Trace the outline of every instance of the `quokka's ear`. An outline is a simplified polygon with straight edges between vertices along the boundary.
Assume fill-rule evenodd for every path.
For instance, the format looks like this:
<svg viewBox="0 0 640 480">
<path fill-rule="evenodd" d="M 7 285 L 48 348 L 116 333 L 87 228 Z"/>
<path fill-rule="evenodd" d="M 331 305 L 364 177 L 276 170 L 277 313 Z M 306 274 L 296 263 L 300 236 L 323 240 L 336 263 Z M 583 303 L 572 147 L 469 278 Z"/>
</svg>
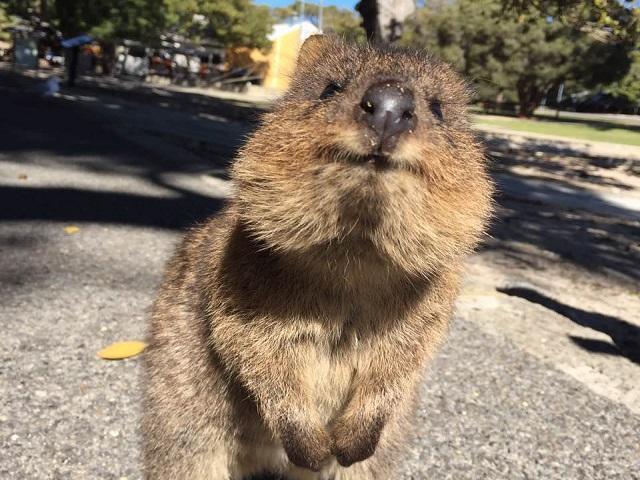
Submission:
<svg viewBox="0 0 640 480">
<path fill-rule="evenodd" d="M 313 64 L 317 61 L 325 50 L 338 41 L 335 37 L 327 35 L 318 34 L 316 35 L 312 35 L 304 41 L 300 49 L 297 62 L 299 67 L 301 66 Z"/>
</svg>

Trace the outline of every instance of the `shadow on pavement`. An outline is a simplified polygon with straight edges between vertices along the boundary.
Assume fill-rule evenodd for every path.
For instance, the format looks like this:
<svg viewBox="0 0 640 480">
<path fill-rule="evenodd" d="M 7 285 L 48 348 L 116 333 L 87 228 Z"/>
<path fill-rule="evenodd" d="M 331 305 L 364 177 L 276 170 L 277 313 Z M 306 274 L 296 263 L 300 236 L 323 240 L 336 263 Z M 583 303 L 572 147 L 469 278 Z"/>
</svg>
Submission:
<svg viewBox="0 0 640 480">
<path fill-rule="evenodd" d="M 548 204 L 543 197 L 549 193 L 549 187 L 545 184 L 538 190 L 535 184 L 528 184 L 514 177 L 512 182 L 523 191 L 514 192 L 512 188 L 500 193 L 497 199 L 499 204 L 489 238 L 483 247 L 484 250 L 499 251 L 516 257 L 529 268 L 544 269 L 540 256 L 543 250 L 586 270 L 613 276 L 633 285 L 640 279 L 640 221 L 632 219 L 636 213 L 611 204 L 593 195 L 591 201 L 600 211 L 596 213 L 577 203 L 572 205 Z M 568 200 L 576 200 L 570 196 Z"/>
<path fill-rule="evenodd" d="M 609 199 L 595 192 L 570 186 L 565 186 L 553 180 L 529 177 L 521 175 L 512 175 L 495 174 L 499 189 L 502 194 L 514 198 L 521 198 L 536 203 L 548 205 L 554 205 L 567 209 L 577 210 L 584 209 L 598 214 L 615 216 L 631 220 L 640 221 L 640 210 L 630 210 L 614 203 Z"/>
<path fill-rule="evenodd" d="M 103 192 L 66 188 L 34 188 L 0 187 L 0 202 L 3 206 L 0 220 L 40 220 L 66 222 L 86 222 L 119 224 L 143 226 L 171 229 L 183 229 L 220 209 L 223 204 L 221 200 L 191 193 L 172 198 L 165 198 L 109 192 Z"/>
<path fill-rule="evenodd" d="M 489 154 L 492 158 L 491 170 L 498 186 L 496 218 L 492 226 L 490 239 L 486 243 L 484 249 L 498 251 L 527 268 L 542 269 L 544 264 L 540 257 L 542 249 L 578 267 L 605 275 L 612 275 L 626 282 L 635 283 L 640 279 L 640 210 L 627 208 L 630 197 L 621 196 L 612 198 L 613 194 L 601 195 L 592 189 L 579 186 L 588 184 L 630 190 L 630 186 L 597 173 L 602 168 L 629 168 L 629 161 L 623 159 L 589 156 L 570 148 L 557 148 L 554 144 L 534 142 L 521 144 L 516 148 L 506 139 L 484 133 Z M 635 174 L 629 169 L 629 175 Z"/>
<path fill-rule="evenodd" d="M 43 168 L 41 177 L 46 180 L 46 170 L 67 169 L 98 174 L 95 188 L 88 189 L 71 185 L 57 186 L 51 181 L 46 187 L 23 185 L 14 181 L 0 187 L 0 221 L 31 221 L 88 222 L 132 225 L 170 229 L 182 229 L 218 211 L 224 202 L 215 196 L 170 184 L 164 179 L 171 175 L 202 173 L 208 169 L 218 172 L 217 176 L 224 178 L 226 168 L 247 131 L 224 119 L 201 121 L 218 136 L 226 148 L 218 155 L 205 158 L 190 154 L 188 146 L 172 144 L 165 138 L 149 136 L 142 142 L 132 138 L 139 132 L 130 133 L 113 125 L 118 119 L 81 104 L 58 98 L 42 98 L 31 92 L 34 82 L 28 79 L 22 84 L 15 85 L 16 78 L 0 76 L 0 154 L 10 162 Z M 100 174 L 130 176 L 166 192 L 163 196 L 133 192 L 116 191 L 106 183 L 100 184 Z"/>
<path fill-rule="evenodd" d="M 569 319 L 578 325 L 596 330 L 606 334 L 610 337 L 615 346 L 598 340 L 570 336 L 571 340 L 576 344 L 585 349 L 595 353 L 614 354 L 621 355 L 636 363 L 640 364 L 640 328 L 619 318 L 576 308 L 557 301 L 531 288 L 518 287 L 497 288 L 499 292 L 524 299 L 532 303 L 536 303 Z"/>
<path fill-rule="evenodd" d="M 69 184 L 60 186 L 48 181 L 42 188 L 13 180 L 9 186 L 0 186 L 0 220 L 117 223 L 169 229 L 181 229 L 217 211 L 222 205 L 221 199 L 204 191 L 185 189 L 165 181 L 167 176 L 185 174 L 189 176 L 214 168 L 222 178 L 235 151 L 251 128 L 248 124 L 256 111 L 200 95 L 159 93 L 148 87 L 134 87 L 145 91 L 138 103 L 125 103 L 122 111 L 113 114 L 81 102 L 57 98 L 43 99 L 32 92 L 34 80 L 0 73 L 0 155 L 12 162 L 40 166 L 53 171 L 57 166 L 100 174 L 116 174 L 138 179 L 167 193 L 161 197 L 98 185 L 91 189 Z M 580 268 L 618 275 L 627 280 L 640 281 L 640 222 L 633 218 L 638 213 L 610 203 L 586 190 L 567 190 L 556 181 L 534 181 L 517 174 L 501 179 L 500 167 L 508 166 L 506 162 L 523 162 L 527 152 L 511 152 L 495 164 L 496 176 L 504 192 L 498 197 L 499 208 L 486 249 L 498 250 L 534 268 L 539 264 L 539 252 L 521 249 L 522 245 L 534 246 L 556 254 Z M 163 133 L 149 134 L 142 128 L 130 131 L 128 125 L 117 127 L 119 119 L 134 117 L 136 124 L 167 119 L 162 125 L 184 130 L 200 128 L 194 147 L 179 145 Z M 247 119 L 246 123 L 230 122 L 221 117 L 205 118 L 187 113 L 179 117 L 186 104 L 212 104 L 215 111 L 227 114 L 232 111 Z M 563 162 L 529 155 L 540 169 L 548 168 L 559 169 L 562 175 L 572 176 L 573 167 L 564 170 Z M 198 154 L 198 138 L 208 139 L 220 146 L 215 154 Z M 573 162 L 578 170 L 590 162 L 606 160 L 573 158 Z M 163 108 L 167 97 L 175 98 L 174 108 Z M 146 135 L 145 141 L 134 141 L 137 137 Z M 146 101 L 150 95 L 155 99 L 150 104 Z M 584 209 L 585 203 L 596 212 Z M 177 149 L 170 152 L 169 143 Z"/>
<path fill-rule="evenodd" d="M 611 169 L 624 169 L 631 173 L 640 174 L 640 160 L 616 156 L 592 155 L 586 154 L 582 149 L 570 147 L 570 143 L 557 144 L 546 139 L 525 138 L 516 142 L 502 136 L 486 132 L 479 133 L 487 148 L 487 152 L 493 161 L 493 166 L 496 170 L 500 171 L 507 167 L 522 166 L 534 168 L 540 171 L 557 175 L 560 179 L 575 180 L 595 185 L 610 186 L 628 190 L 628 186 L 612 179 L 593 174 L 594 168 Z"/>
</svg>

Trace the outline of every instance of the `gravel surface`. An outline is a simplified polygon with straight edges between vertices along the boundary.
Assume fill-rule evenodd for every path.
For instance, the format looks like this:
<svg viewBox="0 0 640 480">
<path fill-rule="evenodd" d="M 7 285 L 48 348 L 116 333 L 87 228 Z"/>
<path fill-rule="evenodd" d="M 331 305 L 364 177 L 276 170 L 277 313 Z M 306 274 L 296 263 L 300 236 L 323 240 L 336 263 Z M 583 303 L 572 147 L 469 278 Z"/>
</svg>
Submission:
<svg viewBox="0 0 640 480">
<path fill-rule="evenodd" d="M 218 209 L 228 188 L 219 167 L 229 159 L 223 148 L 218 158 L 204 160 L 195 154 L 194 144 L 157 133 L 173 124 L 201 126 L 194 136 L 212 133 L 225 148 L 236 145 L 248 128 L 219 118 L 203 118 L 195 113 L 118 101 L 119 108 L 105 108 L 111 99 L 88 102 L 59 99 L 43 100 L 21 91 L 21 83 L 0 76 L 0 228 L 0 318 L 5 329 L 0 344 L 0 479 L 140 479 L 137 425 L 140 412 L 140 358 L 111 363 L 96 358 L 97 350 L 115 341 L 143 338 L 148 308 L 166 260 L 186 225 Z M 598 395 L 589 383 L 560 369 L 553 358 L 547 359 L 522 344 L 522 337 L 537 338 L 536 325 L 522 326 L 526 334 L 503 335 L 499 329 L 487 328 L 482 316 L 494 313 L 475 304 L 460 310 L 449 338 L 426 378 L 416 425 L 416 437 L 399 479 L 640 479 L 640 417 L 615 396 Z M 619 358 L 631 376 L 638 378 L 639 365 L 626 358 Z M 524 300 L 514 308 L 525 318 L 530 307 Z M 80 227 L 77 233 L 64 232 L 69 225 Z"/>
</svg>

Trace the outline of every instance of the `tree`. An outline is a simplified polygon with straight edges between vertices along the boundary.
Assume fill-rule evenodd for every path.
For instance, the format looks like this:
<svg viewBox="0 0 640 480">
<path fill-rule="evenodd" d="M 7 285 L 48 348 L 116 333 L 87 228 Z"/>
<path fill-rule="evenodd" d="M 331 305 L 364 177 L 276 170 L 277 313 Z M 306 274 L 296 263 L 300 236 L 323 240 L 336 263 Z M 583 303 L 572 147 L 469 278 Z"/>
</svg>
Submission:
<svg viewBox="0 0 640 480">
<path fill-rule="evenodd" d="M 415 13 L 416 8 L 416 4 L 415 0 L 360 0 L 355 7 L 362 17 L 362 25 L 366 32 L 367 38 L 373 43 L 392 43 L 399 39 L 402 33 L 404 23 L 407 18 Z"/>
<path fill-rule="evenodd" d="M 382 41 L 382 34 L 378 17 L 379 15 L 378 0 L 360 0 L 355 7 L 362 17 L 362 25 L 366 32 L 367 38 L 373 43 L 378 43 Z"/>
<path fill-rule="evenodd" d="M 16 23 L 14 18 L 8 13 L 6 6 L 0 3 L 0 40 L 7 41 L 11 39 L 11 34 L 7 29 L 11 27 Z"/>
<path fill-rule="evenodd" d="M 334 34 L 348 40 L 361 42 L 366 39 L 364 30 L 360 27 L 360 22 L 355 13 L 346 9 L 341 9 L 334 6 L 325 6 L 322 11 L 323 20 L 322 25 L 324 33 Z M 273 8 L 272 15 L 276 21 L 281 21 L 299 15 L 301 4 L 299 0 L 297 0 L 288 7 Z M 310 17 L 317 24 L 319 23 L 320 9 L 318 4 L 305 2 L 305 16 Z"/>
<path fill-rule="evenodd" d="M 505 10 L 503 0 L 460 0 L 454 3 L 434 9 L 423 9 L 407 27 L 402 43 L 428 49 L 450 62 L 476 84 L 480 99 L 491 100 L 500 95 L 508 101 L 518 101 L 518 115 L 530 116 L 549 90 L 563 83 L 584 87 L 612 82 L 624 76 L 629 67 L 631 47 L 628 43 L 601 41 L 588 32 L 551 17 L 544 16 L 536 8 L 513 10 Z"/>
<path fill-rule="evenodd" d="M 175 32 L 197 40 L 201 40 L 207 38 L 219 41 L 227 46 L 239 46 L 264 47 L 268 45 L 267 34 L 271 31 L 272 19 L 267 6 L 254 4 L 251 0 L 165 0 L 167 12 L 167 26 Z"/>
<path fill-rule="evenodd" d="M 520 13 L 534 9 L 544 16 L 551 16 L 572 27 L 599 37 L 602 41 L 627 42 L 635 43 L 638 38 L 640 18 L 640 11 L 634 7 L 634 0 L 539 0 L 535 1 L 525 0 L 501 0 L 504 7 Z"/>
<path fill-rule="evenodd" d="M 8 14 L 19 15 L 17 16 L 27 17 L 37 12 L 40 4 L 41 6 L 40 0 L 5 0 L 0 2 L 0 8 L 4 7 L 4 11 Z"/>
<path fill-rule="evenodd" d="M 47 21 L 54 27 L 58 29 L 67 37 L 88 33 L 102 39 L 123 38 L 128 38 L 140 40 L 149 40 L 158 36 L 164 23 L 164 0 L 9 0 L 5 2 L 9 12 L 24 17 L 35 16 Z"/>
<path fill-rule="evenodd" d="M 634 51 L 632 55 L 633 62 L 632 63 L 629 72 L 620 80 L 613 83 L 605 88 L 606 92 L 623 99 L 640 107 L 640 51 Z"/>
<path fill-rule="evenodd" d="M 257 6 L 250 0 L 6 0 L 8 11 L 23 16 L 40 15 L 45 17 L 67 37 L 88 33 L 104 40 L 123 38 L 145 41 L 155 41 L 167 28 L 194 40 L 212 39 L 227 45 L 242 45 L 263 47 L 268 44 L 266 37 L 270 31 L 272 20 L 267 6 Z"/>
<path fill-rule="evenodd" d="M 149 40 L 157 38 L 162 28 L 164 21 L 164 9 L 163 0 L 53 0 L 53 9 L 58 27 L 65 36 L 72 36 L 84 33 L 89 33 L 102 39 L 125 38 L 140 40 Z"/>
</svg>

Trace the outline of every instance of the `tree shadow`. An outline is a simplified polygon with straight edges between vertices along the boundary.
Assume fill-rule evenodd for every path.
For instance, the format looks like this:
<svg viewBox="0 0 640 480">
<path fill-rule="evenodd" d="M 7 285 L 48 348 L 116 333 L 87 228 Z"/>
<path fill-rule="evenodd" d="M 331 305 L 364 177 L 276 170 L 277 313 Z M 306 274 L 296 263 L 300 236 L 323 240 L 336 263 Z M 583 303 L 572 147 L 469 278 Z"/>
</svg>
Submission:
<svg viewBox="0 0 640 480">
<path fill-rule="evenodd" d="M 0 187 L 0 202 L 3 206 L 0 220 L 9 221 L 26 221 L 36 220 L 66 222 L 90 222 L 153 227 L 167 229 L 183 229 L 218 211 L 223 205 L 223 200 L 190 193 L 172 198 L 165 198 L 110 192 L 100 192 L 69 188 L 40 188 Z"/>
<path fill-rule="evenodd" d="M 611 189 L 605 197 L 582 185 L 588 183 L 629 190 L 627 185 L 593 173 L 603 164 L 610 168 L 622 167 L 626 160 L 583 155 L 572 149 L 564 149 L 548 154 L 539 154 L 538 143 L 514 146 L 506 139 L 484 135 L 488 142 L 488 151 L 493 157 L 491 169 L 498 187 L 496 218 L 491 229 L 491 237 L 482 248 L 517 255 L 521 261 L 528 259 L 530 263 L 540 265 L 539 251 L 518 247 L 529 245 L 558 255 L 576 266 L 607 275 L 612 274 L 630 283 L 640 281 L 640 210 L 627 208 L 630 197 L 614 197 Z M 529 170 L 514 169 L 514 167 L 528 166 Z M 548 149 L 553 150 L 554 146 L 547 143 Z M 550 175 L 539 175 L 542 171 Z"/>
<path fill-rule="evenodd" d="M 521 298 L 533 303 L 538 304 L 569 319 L 578 325 L 596 330 L 606 334 L 610 337 L 616 348 L 602 341 L 570 336 L 571 340 L 577 345 L 592 352 L 597 353 L 615 354 L 624 356 L 635 363 L 640 364 L 640 327 L 615 317 L 588 311 L 569 306 L 530 288 L 522 287 L 501 287 L 496 290 L 507 295 Z"/>
<path fill-rule="evenodd" d="M 547 205 L 555 205 L 563 208 L 575 210 L 587 210 L 602 215 L 610 215 L 626 219 L 630 221 L 640 221 L 640 210 L 631 210 L 614 203 L 608 198 L 590 190 L 578 188 L 574 186 L 560 183 L 541 178 L 517 174 L 518 175 L 508 174 L 510 175 L 495 174 L 494 177 L 502 194 L 509 198 L 515 198 Z"/>
<path fill-rule="evenodd" d="M 122 192 L 112 181 L 90 186 L 75 184 L 56 185 L 45 178 L 38 184 L 14 179 L 0 189 L 0 220 L 24 221 L 93 222 L 179 230 L 218 211 L 224 202 L 213 191 L 191 190 L 166 181 L 173 175 L 193 176 L 213 169 L 217 177 L 226 178 L 226 170 L 237 148 L 252 129 L 252 109 L 238 109 L 236 105 L 201 95 L 165 93 L 153 93 L 154 88 L 143 87 L 142 102 L 121 103 L 121 108 L 112 111 L 98 102 L 83 102 L 60 98 L 44 99 L 32 93 L 37 81 L 0 71 L 0 156 L 15 165 L 24 164 L 48 170 L 88 171 L 100 179 L 118 175 L 139 180 L 166 193 L 158 196 L 139 191 Z M 537 182 L 516 175 L 505 181 L 497 175 L 503 193 L 498 198 L 500 206 L 486 249 L 506 251 L 519 242 L 534 245 L 560 255 L 574 264 L 589 269 L 619 273 L 628 279 L 639 280 L 640 250 L 637 246 L 640 235 L 640 223 L 633 219 L 634 213 L 577 188 L 567 192 L 560 182 Z M 193 114 L 187 102 L 205 110 L 212 101 L 213 111 L 243 118 L 244 122 L 231 122 L 226 116 L 205 118 Z M 558 161 L 548 168 L 559 169 L 560 176 L 573 174 Z M 176 109 L 162 106 L 167 97 L 175 98 Z M 535 159 L 535 168 L 545 169 L 545 159 Z M 147 125 L 153 121 L 162 122 L 163 130 Z M 597 212 L 589 212 L 582 207 L 585 201 Z M 523 154 L 511 152 L 517 163 Z M 106 86 L 88 86 L 97 92 Z M 525 254 L 513 250 L 513 254 L 524 258 Z M 508 142 L 501 140 L 503 149 L 508 149 Z M 529 255 L 529 260 L 535 264 L 534 255 Z M 559 204 L 548 204 L 560 198 Z M 589 163 L 596 159 L 578 160 Z"/>
<path fill-rule="evenodd" d="M 523 166 L 535 168 L 541 171 L 559 175 L 564 178 L 578 180 L 596 185 L 605 185 L 628 189 L 627 185 L 593 173 L 596 168 L 609 169 L 622 169 L 634 174 L 640 174 L 640 160 L 619 155 L 603 155 L 587 154 L 584 150 L 567 143 L 550 142 L 546 139 L 526 138 L 526 132 L 515 132 L 524 135 L 525 139 L 515 142 L 501 135 L 488 132 L 481 132 L 481 136 L 487 148 L 487 152 L 492 159 L 492 167 L 499 171 L 515 166 Z M 569 143 L 573 139 L 567 138 Z"/>
<path fill-rule="evenodd" d="M 507 184 L 504 179 L 497 179 L 502 191 L 497 198 L 499 203 L 496 213 L 496 218 L 491 227 L 490 237 L 483 246 L 483 250 L 502 252 L 511 252 L 540 266 L 540 251 L 520 247 L 527 244 L 552 253 L 578 267 L 606 275 L 613 275 L 623 281 L 636 286 L 640 276 L 640 222 L 637 218 L 638 213 L 609 203 L 604 199 L 584 193 L 581 198 L 573 192 L 559 191 L 546 182 L 538 183 L 526 182 L 516 177 L 510 177 Z"/>
<path fill-rule="evenodd" d="M 596 272 L 606 277 L 611 276 L 635 289 L 640 278 L 640 250 L 638 240 L 640 236 L 638 222 L 610 215 L 596 214 L 586 211 L 546 205 L 539 201 L 523 200 L 502 194 L 499 198 L 500 204 L 496 213 L 496 219 L 491 227 L 490 236 L 482 247 L 480 251 L 495 251 L 501 253 L 510 253 L 537 270 L 544 269 L 545 258 L 539 250 L 550 252 L 560 258 L 556 261 L 566 261 L 589 272 Z M 527 244 L 536 248 L 526 248 Z"/>
<path fill-rule="evenodd" d="M 188 110 L 245 122 L 253 123 L 258 122 L 260 117 L 267 107 L 263 106 L 258 106 L 254 103 L 235 98 L 219 98 L 201 93 L 156 88 L 153 84 L 131 81 L 125 81 L 108 77 L 85 77 L 73 91 L 80 93 L 87 93 L 100 92 L 119 97 L 126 100 L 133 97 L 138 101 L 143 98 L 145 103 L 169 109 Z"/>
<path fill-rule="evenodd" d="M 613 188 L 630 191 L 633 187 L 603 173 L 603 169 L 628 169 L 628 175 L 640 174 L 640 161 L 584 154 L 579 148 L 573 148 L 568 144 L 559 145 L 542 139 L 513 142 L 506 138 L 488 133 L 482 133 L 491 161 L 491 170 L 498 187 L 496 218 L 491 229 L 491 237 L 482 248 L 508 254 L 527 264 L 526 268 L 543 268 L 539 250 L 526 248 L 527 244 L 554 254 L 578 267 L 607 275 L 611 274 L 631 284 L 640 280 L 640 211 L 632 206 L 634 196 L 615 196 Z M 590 185 L 610 188 L 601 194 Z"/>
<path fill-rule="evenodd" d="M 252 127 L 246 123 L 232 122 L 223 117 L 212 120 L 200 120 L 202 136 L 209 135 L 219 140 L 220 148 L 213 154 L 198 146 L 198 136 L 175 139 L 158 131 L 154 135 L 144 130 L 144 125 L 134 131 L 119 125 L 125 113 L 111 113 L 90 105 L 61 98 L 43 98 L 32 93 L 37 81 L 0 71 L 0 158 L 14 165 L 23 165 L 42 169 L 33 174 L 40 183 L 32 183 L 30 178 L 0 186 L 0 221 L 43 221 L 107 223 L 168 229 L 182 229 L 218 211 L 224 203 L 217 193 L 180 187 L 165 180 L 172 176 L 211 173 L 226 180 L 226 170 L 236 150 Z M 47 181 L 47 170 L 56 170 L 94 173 L 91 189 L 82 184 L 57 186 L 58 181 Z M 115 181 L 99 182 L 102 174 L 109 176 L 118 175 L 135 179 L 165 193 L 160 195 L 134 191 L 123 193 Z M 156 110 L 144 111 L 152 119 L 163 114 Z M 184 115 L 177 120 L 189 121 L 191 117 Z M 166 123 L 175 121 L 174 116 L 167 116 Z"/>
</svg>

